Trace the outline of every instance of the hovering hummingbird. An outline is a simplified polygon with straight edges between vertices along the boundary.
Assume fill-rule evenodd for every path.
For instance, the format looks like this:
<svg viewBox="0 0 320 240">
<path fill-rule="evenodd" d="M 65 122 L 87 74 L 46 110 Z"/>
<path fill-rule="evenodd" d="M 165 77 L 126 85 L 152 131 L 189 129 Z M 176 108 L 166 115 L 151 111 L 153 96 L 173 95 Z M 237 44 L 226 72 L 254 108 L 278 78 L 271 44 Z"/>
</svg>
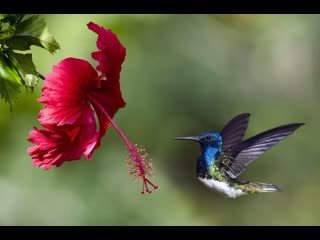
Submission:
<svg viewBox="0 0 320 240">
<path fill-rule="evenodd" d="M 197 161 L 197 176 L 201 183 L 209 188 L 224 193 L 225 197 L 235 198 L 247 194 L 263 192 L 277 192 L 281 191 L 276 185 L 258 182 L 242 181 L 237 178 L 246 168 L 250 163 L 256 159 L 266 151 L 283 139 L 294 132 L 294 131 L 305 123 L 293 123 L 280 126 L 261 133 L 243 141 L 243 138 L 248 125 L 250 113 L 244 113 L 235 117 L 226 124 L 220 132 L 212 131 L 205 132 L 197 136 L 177 137 L 173 139 L 180 140 L 191 140 L 199 142 L 201 147 L 201 152 Z"/>
</svg>

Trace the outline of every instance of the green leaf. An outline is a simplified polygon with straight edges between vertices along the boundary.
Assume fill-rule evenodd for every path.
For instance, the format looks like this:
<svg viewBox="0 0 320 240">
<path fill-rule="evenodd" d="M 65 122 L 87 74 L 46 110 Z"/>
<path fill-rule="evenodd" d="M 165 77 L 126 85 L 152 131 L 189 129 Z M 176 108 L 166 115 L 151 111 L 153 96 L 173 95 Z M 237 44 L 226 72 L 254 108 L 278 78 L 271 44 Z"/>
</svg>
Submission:
<svg viewBox="0 0 320 240">
<path fill-rule="evenodd" d="M 5 19 L 7 17 L 8 17 L 9 14 L 0 14 L 0 20 Z"/>
<path fill-rule="evenodd" d="M 24 80 L 26 85 L 32 92 L 34 91 L 34 87 L 35 87 L 39 80 L 39 77 L 37 75 L 31 74 L 26 74 Z"/>
<path fill-rule="evenodd" d="M 12 105 L 17 96 L 20 92 L 20 88 L 22 84 L 20 76 L 18 72 L 11 63 L 8 58 L 4 54 L 0 54 L 0 97 L 6 99 L 4 100 L 10 104 L 10 110 L 12 110 Z"/>
<path fill-rule="evenodd" d="M 16 27 L 16 31 L 14 36 L 6 41 L 6 44 L 13 49 L 18 50 L 29 50 L 31 45 L 35 45 L 43 48 L 48 50 L 50 53 L 54 53 L 57 49 L 61 49 L 59 45 L 55 40 L 53 36 L 49 31 L 44 20 L 37 15 L 35 15 L 19 23 Z"/>
<path fill-rule="evenodd" d="M 11 38 L 15 33 L 16 29 L 16 25 L 21 21 L 24 15 L 25 14 L 0 14 L 0 40 L 5 39 Z"/>
<path fill-rule="evenodd" d="M 36 70 L 35 66 L 32 60 L 32 54 L 19 54 L 12 51 L 6 51 L 8 58 L 12 64 L 18 71 L 20 76 L 23 80 L 26 87 L 28 87 L 32 92 L 37 83 L 39 79 L 39 77 L 38 79 L 39 74 Z"/>
<path fill-rule="evenodd" d="M 14 28 L 16 27 L 11 26 L 9 22 L 1 22 L 0 25 L 0 40 L 4 39 L 8 39 L 11 38 L 14 34 L 16 29 Z"/>
<path fill-rule="evenodd" d="M 2 14 L 2 17 L 0 13 L 0 20 L 2 21 L 6 20 L 5 21 L 11 22 L 9 23 L 13 26 L 18 24 L 22 19 L 25 15 L 26 14 Z"/>
</svg>

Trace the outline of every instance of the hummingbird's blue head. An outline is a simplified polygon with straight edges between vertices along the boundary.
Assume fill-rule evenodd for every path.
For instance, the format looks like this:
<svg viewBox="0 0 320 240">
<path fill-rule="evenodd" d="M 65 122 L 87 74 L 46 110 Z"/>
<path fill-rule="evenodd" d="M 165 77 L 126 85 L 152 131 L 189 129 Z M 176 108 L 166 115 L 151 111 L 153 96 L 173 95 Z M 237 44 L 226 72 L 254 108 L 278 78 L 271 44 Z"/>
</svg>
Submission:
<svg viewBox="0 0 320 240">
<path fill-rule="evenodd" d="M 210 146 L 218 148 L 221 148 L 222 146 L 222 139 L 221 135 L 217 132 L 213 131 L 208 131 L 210 132 L 205 132 L 201 134 L 198 136 L 200 144 L 206 146 Z"/>
<path fill-rule="evenodd" d="M 197 136 L 175 137 L 177 138 L 174 139 L 179 140 L 191 140 L 199 142 L 202 147 L 210 146 L 215 148 L 220 149 L 222 146 L 222 138 L 220 134 L 218 132 L 214 131 L 207 131 L 209 132 L 205 132 Z"/>
<path fill-rule="evenodd" d="M 174 139 L 181 140 L 191 140 L 199 142 L 201 146 L 201 153 L 198 160 L 197 171 L 198 173 L 207 170 L 215 160 L 217 156 L 221 151 L 222 145 L 222 139 L 221 135 L 217 132 L 213 131 L 208 131 L 196 136 L 177 137 Z"/>
</svg>

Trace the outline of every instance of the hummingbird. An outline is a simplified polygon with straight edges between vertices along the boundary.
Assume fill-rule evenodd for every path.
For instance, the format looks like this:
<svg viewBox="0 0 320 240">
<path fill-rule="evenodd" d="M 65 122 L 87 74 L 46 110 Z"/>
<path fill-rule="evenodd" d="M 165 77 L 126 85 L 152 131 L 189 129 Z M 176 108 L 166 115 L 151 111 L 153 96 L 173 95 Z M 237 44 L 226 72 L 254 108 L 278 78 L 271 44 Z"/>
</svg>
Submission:
<svg viewBox="0 0 320 240">
<path fill-rule="evenodd" d="M 291 134 L 305 123 L 291 123 L 270 129 L 245 140 L 243 138 L 247 129 L 250 115 L 249 113 L 243 113 L 235 117 L 225 124 L 221 131 L 208 131 L 196 136 L 186 136 L 173 138 L 177 140 L 190 140 L 198 142 L 201 147 L 200 155 L 197 160 L 196 170 L 199 181 L 210 189 L 222 193 L 225 197 L 234 198 L 248 194 L 266 192 L 281 192 L 280 188 L 276 185 L 265 183 L 238 180 L 238 176 L 245 170 L 248 165 L 273 146 L 286 137 Z"/>
</svg>

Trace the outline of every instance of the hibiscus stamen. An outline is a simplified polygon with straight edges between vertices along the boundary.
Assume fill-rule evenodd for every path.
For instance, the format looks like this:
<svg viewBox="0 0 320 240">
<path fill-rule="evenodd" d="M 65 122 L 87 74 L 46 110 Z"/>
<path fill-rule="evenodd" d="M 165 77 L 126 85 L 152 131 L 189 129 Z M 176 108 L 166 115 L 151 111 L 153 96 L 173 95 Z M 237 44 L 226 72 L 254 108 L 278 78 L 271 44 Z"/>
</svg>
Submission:
<svg viewBox="0 0 320 240">
<path fill-rule="evenodd" d="M 148 154 L 143 147 L 136 144 L 135 146 L 134 144 L 134 151 L 129 151 L 129 153 L 127 159 L 125 160 L 128 166 L 131 166 L 131 171 L 130 169 L 129 173 L 134 176 L 135 180 L 137 178 L 142 178 L 143 182 L 142 191 L 141 190 L 142 195 L 145 191 L 146 188 L 146 192 L 151 193 L 151 191 L 148 186 L 148 184 L 152 186 L 155 190 L 159 187 L 158 186 L 151 182 L 147 177 L 147 175 L 152 176 L 152 172 L 151 171 L 152 167 L 152 163 L 148 162 L 149 161 Z M 138 161 L 136 160 L 139 159 Z"/>
<path fill-rule="evenodd" d="M 137 145 L 133 145 L 117 125 L 105 110 L 100 104 L 100 103 L 93 98 L 88 95 L 88 99 L 96 106 L 101 110 L 108 120 L 124 141 L 128 148 L 129 152 L 127 159 L 125 160 L 128 166 L 132 165 L 132 169 L 128 172 L 135 177 L 133 178 L 140 178 L 143 180 L 143 184 L 141 193 L 144 194 L 145 191 L 151 194 L 151 191 L 148 186 L 148 185 L 152 186 L 154 190 L 158 188 L 158 186 L 150 181 L 147 177 L 147 175 L 151 176 L 152 163 L 147 162 L 148 158 L 148 155 L 143 147 Z"/>
</svg>

